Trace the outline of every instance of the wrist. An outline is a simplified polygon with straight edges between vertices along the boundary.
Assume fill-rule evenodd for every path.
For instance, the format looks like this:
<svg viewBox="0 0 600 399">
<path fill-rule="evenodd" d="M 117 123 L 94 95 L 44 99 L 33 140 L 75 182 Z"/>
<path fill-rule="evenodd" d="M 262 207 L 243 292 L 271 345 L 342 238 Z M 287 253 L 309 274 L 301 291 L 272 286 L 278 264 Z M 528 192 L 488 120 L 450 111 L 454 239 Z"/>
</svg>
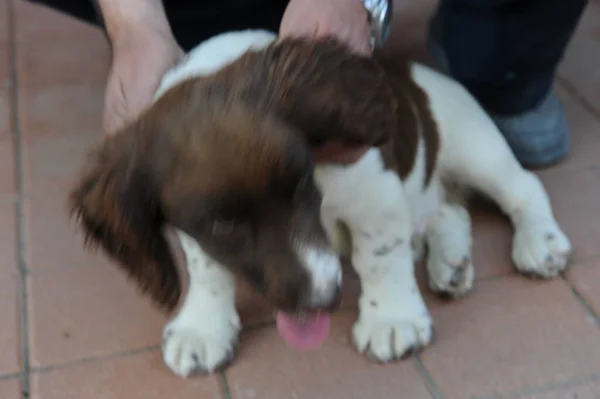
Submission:
<svg viewBox="0 0 600 399">
<path fill-rule="evenodd" d="M 112 43 L 129 40 L 133 36 L 135 36 L 149 30 L 160 33 L 166 37 L 173 37 L 161 0 L 96 0 L 101 11 L 108 36 Z"/>
</svg>

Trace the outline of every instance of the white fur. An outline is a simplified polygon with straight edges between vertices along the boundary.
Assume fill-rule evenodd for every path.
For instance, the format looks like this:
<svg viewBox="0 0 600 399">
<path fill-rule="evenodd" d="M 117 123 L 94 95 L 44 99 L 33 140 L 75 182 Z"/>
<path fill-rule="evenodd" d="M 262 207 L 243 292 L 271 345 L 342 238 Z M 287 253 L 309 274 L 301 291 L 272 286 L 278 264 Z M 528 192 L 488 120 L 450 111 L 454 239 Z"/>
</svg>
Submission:
<svg viewBox="0 0 600 399">
<path fill-rule="evenodd" d="M 462 296 L 472 289 L 474 281 L 474 269 L 471 259 L 471 247 L 472 241 L 470 217 L 468 212 L 461 204 L 443 204 L 429 221 L 426 234 L 430 249 L 427 261 L 427 267 L 429 278 L 429 286 L 435 292 L 446 293 L 455 298 Z"/>
<path fill-rule="evenodd" d="M 353 328 L 354 343 L 358 350 L 379 361 L 389 361 L 411 350 L 429 344 L 432 338 L 432 321 L 417 286 L 414 274 L 414 258 L 419 258 L 412 244 L 418 249 L 423 239 L 427 241 L 430 251 L 427 267 L 432 288 L 456 296 L 464 295 L 473 287 L 474 271 L 471 261 L 471 234 L 469 215 L 462 205 L 446 202 L 445 184 L 453 182 L 477 189 L 496 201 L 509 216 L 515 228 L 513 259 L 518 270 L 544 277 L 556 276 L 566 265 L 571 250 L 569 241 L 554 218 L 548 197 L 539 179 L 519 165 L 494 123 L 461 85 L 429 68 L 414 63 L 411 70 L 416 83 L 429 94 L 432 112 L 441 133 L 439 161 L 430 184 L 424 189 L 425 155 L 423 142 L 419 143 L 417 161 L 410 175 L 402 182 L 395 173 L 384 168 L 380 151 L 372 148 L 360 161 L 350 167 L 324 166 L 316 169 L 315 178 L 323 193 L 322 222 L 335 248 L 340 250 L 348 246 L 338 225 L 345 224 L 352 236 L 351 257 L 362 284 L 362 293 L 359 303 L 359 318 Z M 190 288 L 180 313 L 165 329 L 164 360 L 175 373 L 185 376 L 196 368 L 210 371 L 226 359 L 239 329 L 239 322 L 233 305 L 234 289 L 231 277 L 222 267 L 209 268 L 195 266 L 190 260 L 196 257 L 207 263 L 209 259 L 195 242 L 180 235 L 190 271 Z M 176 83 L 190 77 L 210 74 L 234 60 L 249 48 L 260 48 L 274 40 L 276 36 L 260 31 L 247 31 L 223 34 L 203 43 L 190 53 L 183 66 L 174 69 L 165 77 L 157 96 Z M 338 273 L 330 254 L 316 256 L 309 251 L 303 256 L 314 278 L 325 283 Z M 209 287 L 218 287 L 218 297 L 211 297 Z"/>
<path fill-rule="evenodd" d="M 323 193 L 322 220 L 325 230 L 334 237 L 338 221 L 342 222 L 349 228 L 352 239 L 352 262 L 361 281 L 362 293 L 359 302 L 359 319 L 353 329 L 354 343 L 358 350 L 379 361 L 390 361 L 405 354 L 409 351 L 428 344 L 432 337 L 432 321 L 416 283 L 411 246 L 411 238 L 413 230 L 411 208 L 403 185 L 396 173 L 385 169 L 379 150 L 373 148 L 354 165 L 348 167 L 326 166 L 319 168 L 314 174 Z"/>
<path fill-rule="evenodd" d="M 181 231 L 176 230 L 179 241 L 185 254 L 189 280 L 188 292 L 180 311 L 174 319 L 165 326 L 163 333 L 163 358 L 166 365 L 176 374 L 185 378 L 199 372 L 212 372 L 233 355 L 240 327 L 240 320 L 235 307 L 235 278 L 228 270 L 211 259 L 202 251 L 195 240 Z"/>
<path fill-rule="evenodd" d="M 312 279 L 312 296 L 313 306 L 317 307 L 327 301 L 333 296 L 333 293 L 341 287 L 342 279 L 342 269 L 339 257 L 334 251 L 328 251 L 320 250 L 307 246 L 300 246 L 296 251 Z"/>
<path fill-rule="evenodd" d="M 370 348 L 370 355 L 380 361 L 387 361 L 412 348 L 428 344 L 431 337 L 431 321 L 424 309 L 419 294 L 412 291 L 415 286 L 411 259 L 417 257 L 406 255 L 411 249 L 399 250 L 384 262 L 369 255 L 369 249 L 391 242 L 397 237 L 405 239 L 412 233 L 420 234 L 418 227 L 422 218 L 433 215 L 426 223 L 426 237 L 430 250 L 428 268 L 431 287 L 457 297 L 465 294 L 472 288 L 474 273 L 470 252 L 471 242 L 470 222 L 466 210 L 457 204 L 445 204 L 445 184 L 456 182 L 484 193 L 497 202 L 510 218 L 515 228 L 513 259 L 517 269 L 524 273 L 547 277 L 555 276 L 566 267 L 571 248 L 569 241 L 556 222 L 545 190 L 537 177 L 520 166 L 495 124 L 479 105 L 461 85 L 439 73 L 424 66 L 413 64 L 411 69 L 414 80 L 429 96 L 432 112 L 440 131 L 441 141 L 438 162 L 431 184 L 424 190 L 422 185 L 425 165 L 421 142 L 415 167 L 405 181 L 391 178 L 389 171 L 384 170 L 379 150 L 373 149 L 355 165 L 349 168 L 329 166 L 319 168 L 316 173 L 325 197 L 323 216 L 328 232 L 337 228 L 339 219 L 349 225 L 355 245 L 353 249 L 353 262 L 361 279 L 363 291 L 360 301 L 360 317 L 354 328 L 354 340 L 359 351 Z M 376 243 L 361 237 L 361 231 L 371 233 L 360 226 L 376 226 L 383 233 L 376 237 Z M 378 311 L 367 306 L 373 298 L 386 311 Z M 394 218 L 406 230 L 394 229 L 390 224 Z M 404 329 L 397 329 L 401 319 Z M 332 237 L 340 237 L 338 233 L 332 232 Z"/>
<path fill-rule="evenodd" d="M 167 72 L 163 78 L 160 85 L 155 94 L 155 99 L 159 98 L 165 91 L 179 83 L 190 78 L 194 77 L 211 75 L 234 61 L 246 52 L 250 50 L 259 50 L 266 47 L 278 37 L 273 33 L 261 30 L 247 30 L 243 31 L 228 32 L 210 38 L 199 44 L 186 55 L 179 65 Z"/>
<path fill-rule="evenodd" d="M 166 365 L 176 374 L 184 378 L 202 372 L 212 372 L 232 357 L 240 328 L 240 320 L 235 308 L 235 279 L 228 270 L 207 256 L 195 240 L 179 230 L 175 229 L 185 256 L 189 278 L 189 288 L 183 304 L 177 316 L 165 326 L 163 333 L 163 358 Z M 198 45 L 181 63 L 165 75 L 156 94 L 156 100 L 174 85 L 192 77 L 209 75 L 230 63 L 251 48 L 258 49 L 266 46 L 277 37 L 273 33 L 262 31 L 243 31 L 226 33 L 212 38 Z"/>
</svg>

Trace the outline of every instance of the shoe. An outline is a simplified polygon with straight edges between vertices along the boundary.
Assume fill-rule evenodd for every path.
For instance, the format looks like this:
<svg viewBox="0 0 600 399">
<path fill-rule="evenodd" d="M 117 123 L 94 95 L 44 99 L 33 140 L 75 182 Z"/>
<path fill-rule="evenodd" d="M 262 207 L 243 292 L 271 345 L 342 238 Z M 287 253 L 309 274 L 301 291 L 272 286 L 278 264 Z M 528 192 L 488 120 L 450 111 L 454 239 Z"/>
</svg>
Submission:
<svg viewBox="0 0 600 399">
<path fill-rule="evenodd" d="M 554 90 L 552 88 L 545 97 L 532 109 L 517 115 L 507 116 L 495 115 L 492 111 L 486 110 L 490 115 L 507 141 L 517 159 L 524 167 L 533 168 L 547 167 L 562 160 L 568 154 L 570 147 L 570 134 L 564 109 Z M 451 77 L 448 59 L 439 39 L 442 33 L 435 16 L 429 27 L 427 42 L 428 49 L 437 69 Z"/>
</svg>

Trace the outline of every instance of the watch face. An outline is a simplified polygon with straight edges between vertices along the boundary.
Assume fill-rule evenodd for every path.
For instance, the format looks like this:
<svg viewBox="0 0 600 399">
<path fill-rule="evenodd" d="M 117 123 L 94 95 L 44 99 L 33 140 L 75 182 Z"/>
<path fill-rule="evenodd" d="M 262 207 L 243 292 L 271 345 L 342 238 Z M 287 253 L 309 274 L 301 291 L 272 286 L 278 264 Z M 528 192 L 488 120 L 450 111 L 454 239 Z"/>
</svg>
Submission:
<svg viewBox="0 0 600 399">
<path fill-rule="evenodd" d="M 386 42 L 389 37 L 391 31 L 392 23 L 392 13 L 388 8 L 385 13 L 384 17 L 384 21 L 383 21 L 381 34 L 382 36 L 381 38 L 382 42 Z"/>
<path fill-rule="evenodd" d="M 390 35 L 392 18 L 393 14 L 392 7 L 393 0 L 363 0 L 363 6 L 367 12 L 371 28 L 371 38 L 370 42 L 372 47 L 383 47 L 385 43 Z"/>
<path fill-rule="evenodd" d="M 388 0 L 376 0 L 372 1 L 366 0 L 364 4 L 367 9 L 370 16 L 371 28 L 372 32 L 371 43 L 373 47 L 383 47 L 390 34 L 392 17 L 392 1 Z"/>
<path fill-rule="evenodd" d="M 392 23 L 392 5 L 393 1 L 384 1 L 385 5 L 383 11 L 382 31 L 381 32 L 382 36 L 381 38 L 382 42 L 386 42 L 390 34 Z"/>
</svg>

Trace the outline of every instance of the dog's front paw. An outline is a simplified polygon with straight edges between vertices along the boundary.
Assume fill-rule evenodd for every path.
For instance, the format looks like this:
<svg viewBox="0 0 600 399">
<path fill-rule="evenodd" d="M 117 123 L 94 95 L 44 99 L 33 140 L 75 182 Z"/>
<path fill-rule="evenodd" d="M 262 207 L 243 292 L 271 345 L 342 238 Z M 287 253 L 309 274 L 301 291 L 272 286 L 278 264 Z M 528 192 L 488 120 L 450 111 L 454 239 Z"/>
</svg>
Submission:
<svg viewBox="0 0 600 399">
<path fill-rule="evenodd" d="M 428 345 L 433 337 L 433 325 L 431 317 L 416 287 L 414 293 L 409 293 L 398 298 L 383 300 L 361 298 L 359 319 L 353 326 L 353 342 L 358 351 L 367 355 L 371 360 L 386 363 L 409 355 Z"/>
<path fill-rule="evenodd" d="M 208 374 L 228 365 L 234 357 L 240 325 L 237 313 L 228 319 L 189 319 L 179 316 L 166 326 L 163 333 L 163 358 L 166 365 L 176 374 L 184 378 L 200 374 Z"/>
<path fill-rule="evenodd" d="M 518 270 L 524 274 L 539 277 L 548 278 L 556 276 L 565 269 L 568 263 L 571 252 L 571 245 L 568 239 L 554 220 L 548 221 L 529 221 L 521 223 L 517 227 L 513 243 L 513 260 Z"/>
</svg>

